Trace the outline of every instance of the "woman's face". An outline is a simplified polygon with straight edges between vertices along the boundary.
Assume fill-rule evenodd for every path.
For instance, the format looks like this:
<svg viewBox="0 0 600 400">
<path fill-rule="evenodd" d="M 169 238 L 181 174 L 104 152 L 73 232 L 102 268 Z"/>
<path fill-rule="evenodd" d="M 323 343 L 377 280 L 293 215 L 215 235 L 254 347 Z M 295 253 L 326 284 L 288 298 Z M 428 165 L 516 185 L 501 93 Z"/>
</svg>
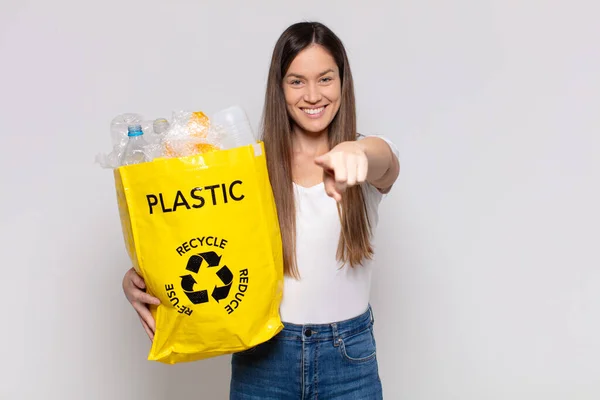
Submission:
<svg viewBox="0 0 600 400">
<path fill-rule="evenodd" d="M 283 80 L 283 87 L 288 113 L 297 127 L 308 133 L 323 133 L 334 118 L 340 107 L 341 95 L 341 81 L 338 68 L 334 59 L 322 46 L 313 45 L 300 52 L 292 62 Z"/>
</svg>

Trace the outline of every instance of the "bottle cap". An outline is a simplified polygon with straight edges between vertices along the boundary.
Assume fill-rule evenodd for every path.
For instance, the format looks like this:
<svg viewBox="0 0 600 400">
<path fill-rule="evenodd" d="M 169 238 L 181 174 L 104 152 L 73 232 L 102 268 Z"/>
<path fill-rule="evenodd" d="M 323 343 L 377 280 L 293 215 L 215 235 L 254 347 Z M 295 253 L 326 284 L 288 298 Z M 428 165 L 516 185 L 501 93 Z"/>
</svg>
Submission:
<svg viewBox="0 0 600 400">
<path fill-rule="evenodd" d="M 128 136 L 131 137 L 143 135 L 143 131 L 141 125 L 129 125 L 128 128 Z"/>
</svg>

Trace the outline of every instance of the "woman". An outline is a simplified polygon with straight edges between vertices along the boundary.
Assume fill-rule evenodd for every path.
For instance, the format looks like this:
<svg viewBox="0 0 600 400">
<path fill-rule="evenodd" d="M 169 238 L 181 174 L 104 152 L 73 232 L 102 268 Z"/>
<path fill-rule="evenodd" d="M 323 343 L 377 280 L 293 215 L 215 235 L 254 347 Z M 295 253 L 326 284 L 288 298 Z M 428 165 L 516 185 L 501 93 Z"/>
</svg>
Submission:
<svg viewBox="0 0 600 400">
<path fill-rule="evenodd" d="M 373 332 L 373 316 L 369 301 L 373 251 L 371 243 L 378 218 L 377 210 L 383 194 L 388 192 L 399 174 L 397 151 L 389 140 L 378 137 L 357 135 L 353 81 L 345 49 L 337 36 L 324 25 L 317 23 L 300 23 L 290 26 L 280 37 L 275 47 L 269 73 L 264 111 L 262 139 L 265 145 L 268 168 L 277 207 L 283 242 L 285 279 L 280 314 L 285 327 L 274 339 L 232 357 L 231 399 L 382 399 Z M 132 269 L 124 276 L 123 285 L 128 299 L 136 310 L 149 337 L 153 337 L 154 322 L 147 308 L 148 303 L 158 304 L 159 300 L 145 293 L 143 280 Z"/>
</svg>

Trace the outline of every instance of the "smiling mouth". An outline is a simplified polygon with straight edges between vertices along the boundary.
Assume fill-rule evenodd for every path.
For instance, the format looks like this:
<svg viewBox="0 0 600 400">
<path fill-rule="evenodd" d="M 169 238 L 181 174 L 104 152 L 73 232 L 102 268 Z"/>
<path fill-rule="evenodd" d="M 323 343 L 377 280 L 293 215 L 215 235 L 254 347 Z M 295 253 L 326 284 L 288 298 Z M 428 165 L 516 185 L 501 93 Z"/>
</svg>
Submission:
<svg viewBox="0 0 600 400">
<path fill-rule="evenodd" d="M 308 115 L 313 116 L 319 115 L 324 111 L 327 106 L 320 106 L 322 107 L 314 108 L 301 108 L 304 113 Z"/>
</svg>

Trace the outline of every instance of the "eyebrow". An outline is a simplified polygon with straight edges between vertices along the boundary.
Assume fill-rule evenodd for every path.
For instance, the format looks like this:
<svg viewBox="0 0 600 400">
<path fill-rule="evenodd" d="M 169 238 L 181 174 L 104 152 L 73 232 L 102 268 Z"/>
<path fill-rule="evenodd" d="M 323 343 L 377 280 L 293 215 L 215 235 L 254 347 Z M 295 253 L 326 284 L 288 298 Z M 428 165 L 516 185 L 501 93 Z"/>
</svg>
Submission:
<svg viewBox="0 0 600 400">
<path fill-rule="evenodd" d="M 306 79 L 306 77 L 302 75 L 294 73 L 291 73 L 286 75 L 286 78 L 291 77 L 296 77 L 302 79 Z M 331 72 L 335 72 L 332 68 L 328 69 L 319 74 L 318 77 L 321 77 Z"/>
</svg>

